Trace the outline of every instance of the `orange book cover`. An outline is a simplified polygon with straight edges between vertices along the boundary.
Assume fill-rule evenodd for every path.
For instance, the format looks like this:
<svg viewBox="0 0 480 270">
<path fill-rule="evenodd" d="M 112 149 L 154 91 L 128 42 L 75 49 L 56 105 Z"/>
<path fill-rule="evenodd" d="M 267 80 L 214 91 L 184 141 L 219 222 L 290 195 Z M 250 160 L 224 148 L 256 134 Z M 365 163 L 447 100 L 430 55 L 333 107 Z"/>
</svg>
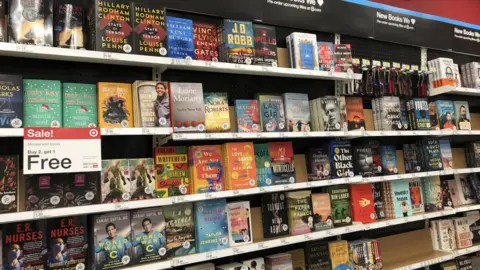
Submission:
<svg viewBox="0 0 480 270">
<path fill-rule="evenodd" d="M 201 193 L 223 191 L 224 189 L 224 179 L 222 161 L 222 152 L 221 145 L 206 145 L 204 146 L 193 146 L 189 147 L 189 166 L 191 177 L 192 193 Z"/>
<path fill-rule="evenodd" d="M 120 83 L 98 82 L 98 122 L 100 128 L 122 128 L 133 127 L 133 109 L 132 90 L 130 84 Z"/>
<path fill-rule="evenodd" d="M 253 142 L 241 142 L 239 143 L 227 143 L 223 145 L 224 153 L 224 165 L 227 184 L 228 189 L 233 190 L 257 187 L 257 181 L 255 159 Z"/>
<path fill-rule="evenodd" d="M 347 122 L 348 130 L 365 130 L 365 120 L 363 108 L 363 101 L 361 97 L 346 97 Z"/>
</svg>

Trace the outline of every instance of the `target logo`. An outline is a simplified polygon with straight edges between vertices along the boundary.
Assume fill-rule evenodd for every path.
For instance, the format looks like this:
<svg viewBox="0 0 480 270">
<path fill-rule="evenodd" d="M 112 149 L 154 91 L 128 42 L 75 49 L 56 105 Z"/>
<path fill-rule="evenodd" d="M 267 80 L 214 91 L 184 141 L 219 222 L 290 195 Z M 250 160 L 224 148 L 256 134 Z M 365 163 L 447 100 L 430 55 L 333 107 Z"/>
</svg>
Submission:
<svg viewBox="0 0 480 270">
<path fill-rule="evenodd" d="M 89 131 L 89 135 L 92 137 L 97 137 L 99 133 L 97 129 L 92 129 Z"/>
</svg>

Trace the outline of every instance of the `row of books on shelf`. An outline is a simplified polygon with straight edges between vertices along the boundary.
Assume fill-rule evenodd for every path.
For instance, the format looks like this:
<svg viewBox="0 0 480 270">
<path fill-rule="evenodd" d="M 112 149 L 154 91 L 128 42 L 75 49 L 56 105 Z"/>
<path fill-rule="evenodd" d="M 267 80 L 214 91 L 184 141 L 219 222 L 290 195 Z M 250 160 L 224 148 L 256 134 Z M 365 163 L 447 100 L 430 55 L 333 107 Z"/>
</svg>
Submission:
<svg viewBox="0 0 480 270">
<path fill-rule="evenodd" d="M 461 65 L 459 69 L 459 64 L 455 64 L 453 58 L 444 58 L 440 57 L 429 61 L 427 63 L 429 69 L 432 73 L 432 79 L 430 82 L 431 88 L 435 88 L 444 86 L 448 85 L 458 87 L 480 88 L 480 62 L 471 62 Z"/>
<path fill-rule="evenodd" d="M 472 247 L 472 245 L 480 242 L 480 215 L 478 211 L 466 212 L 466 216 L 446 219 L 432 220 L 430 222 L 430 230 L 432 241 L 433 250 L 444 251 L 450 251 Z"/>
<path fill-rule="evenodd" d="M 472 255 L 461 256 L 457 257 L 452 261 L 447 262 L 440 264 L 439 269 L 444 270 L 476 270 L 480 268 L 480 256 L 477 252 L 476 254 Z"/>
</svg>

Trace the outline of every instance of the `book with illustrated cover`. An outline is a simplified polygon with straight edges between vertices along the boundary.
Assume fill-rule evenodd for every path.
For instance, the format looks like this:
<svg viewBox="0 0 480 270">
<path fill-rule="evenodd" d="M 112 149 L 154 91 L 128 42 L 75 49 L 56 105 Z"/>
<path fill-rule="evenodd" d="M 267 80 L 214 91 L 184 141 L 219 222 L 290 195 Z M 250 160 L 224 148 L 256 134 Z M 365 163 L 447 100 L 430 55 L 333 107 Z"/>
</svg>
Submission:
<svg viewBox="0 0 480 270">
<path fill-rule="evenodd" d="M 405 169 L 406 173 L 414 173 L 422 171 L 422 161 L 418 159 L 419 155 L 419 150 L 416 144 L 403 144 L 403 150 Z"/>
<path fill-rule="evenodd" d="M 291 254 L 287 253 L 278 253 L 280 254 L 270 255 L 265 257 L 265 265 L 266 265 L 265 269 L 268 270 L 275 270 L 290 269 L 294 269 L 293 267 L 292 258 Z M 225 269 L 219 269 L 222 270 L 227 270 Z M 239 269 L 234 269 L 237 270 Z"/>
<path fill-rule="evenodd" d="M 394 145 L 381 145 L 380 148 L 380 153 L 382 160 L 382 170 L 384 174 L 389 175 L 394 174 L 398 174 L 397 158 L 396 153 L 396 149 Z"/>
<path fill-rule="evenodd" d="M 348 130 L 365 130 L 365 118 L 363 108 L 363 101 L 361 97 L 346 97 L 345 100 L 346 100 L 347 122 L 347 126 Z"/>
<path fill-rule="evenodd" d="M 480 213 L 475 211 L 473 212 L 467 212 L 466 217 L 468 218 L 469 226 L 469 230 L 471 231 L 473 238 L 472 237 L 472 242 L 473 244 L 477 244 L 480 240 Z"/>
<path fill-rule="evenodd" d="M 476 194 L 474 189 L 473 189 L 471 181 L 469 181 L 468 176 L 467 174 L 454 174 L 457 187 L 458 195 L 459 200 L 462 205 L 468 204 L 472 204 L 476 202 Z"/>
<path fill-rule="evenodd" d="M 251 244 L 253 241 L 250 205 L 251 204 L 247 201 L 228 203 L 226 208 L 227 210 L 229 241 L 230 246 L 233 247 L 246 244 Z"/>
<path fill-rule="evenodd" d="M 311 129 L 311 124 L 308 94 L 292 93 L 283 94 L 285 109 L 285 113 L 287 125 L 287 131 L 292 132 L 309 132 Z"/>
<path fill-rule="evenodd" d="M 10 156 L 0 156 L 0 201 L 2 202 L 0 205 L 0 213 L 4 213 L 17 212 L 19 200 L 18 196 L 19 184 L 19 156 L 12 155 Z"/>
<path fill-rule="evenodd" d="M 155 157 L 154 155 L 156 176 L 155 178 L 156 182 L 155 189 L 155 197 L 160 198 L 190 194 L 190 185 L 191 179 L 189 179 L 188 156 L 188 151 L 186 146 L 170 146 L 166 147 L 155 147 L 154 149 Z"/>
<path fill-rule="evenodd" d="M 408 130 L 411 129 L 411 125 L 409 121 L 409 113 L 406 106 L 406 102 L 404 99 L 400 99 L 400 110 L 401 114 L 400 119 L 402 125 L 402 129 L 404 130 Z"/>
<path fill-rule="evenodd" d="M 258 95 L 258 100 L 260 108 L 260 114 L 261 130 L 265 132 L 277 132 L 286 131 L 285 109 L 284 108 L 283 97 L 279 95 L 262 95 Z"/>
<path fill-rule="evenodd" d="M 314 270 L 330 270 L 330 257 L 328 245 L 328 242 L 324 241 L 310 241 L 306 243 L 305 252 L 306 258 L 305 262 L 306 262 L 307 269 Z"/>
<path fill-rule="evenodd" d="M 62 127 L 63 114 L 62 113 L 62 98 L 61 81 L 44 80 L 35 80 L 25 79 L 23 80 L 24 98 L 24 127 Z"/>
<path fill-rule="evenodd" d="M 305 260 L 305 256 L 304 249 L 303 248 L 299 249 L 291 250 L 285 253 L 292 255 L 291 256 L 292 260 L 292 269 L 302 270 L 306 270 Z"/>
<path fill-rule="evenodd" d="M 159 207 L 157 208 L 153 208 L 133 210 L 130 212 L 131 216 L 132 240 L 131 240 L 133 248 L 133 263 L 137 264 L 161 260 L 166 258 L 166 245 L 167 245 L 165 229 L 166 225 L 163 209 Z"/>
<path fill-rule="evenodd" d="M 439 141 L 438 139 L 428 138 L 430 139 L 425 139 L 418 142 L 421 144 L 423 156 L 424 156 L 424 161 L 426 171 L 443 170 L 443 166 L 441 150 Z"/>
<path fill-rule="evenodd" d="M 439 249 L 442 251 L 450 251 L 455 249 L 456 247 L 455 232 L 455 228 L 453 222 L 453 220 L 438 220 L 436 224 L 437 228 L 438 239 Z"/>
<path fill-rule="evenodd" d="M 192 203 L 183 203 L 185 204 L 180 204 L 164 206 L 163 209 L 166 225 L 166 240 L 167 256 L 168 258 L 182 256 L 196 253 L 196 240 L 194 220 L 194 211 Z"/>
<path fill-rule="evenodd" d="M 191 193 L 203 193 L 221 191 L 225 190 L 224 171 L 222 164 L 222 150 L 220 145 L 207 145 L 203 146 L 191 146 L 188 148 L 189 158 L 189 177 L 191 184 Z"/>
<path fill-rule="evenodd" d="M 441 153 L 442 158 L 442 162 L 444 170 L 454 169 L 453 168 L 453 158 L 449 140 L 439 140 Z"/>
<path fill-rule="evenodd" d="M 195 59 L 197 60 L 210 61 L 219 61 L 218 38 L 217 30 L 217 26 L 214 24 L 199 22 L 193 22 L 193 27 Z"/>
<path fill-rule="evenodd" d="M 412 119 L 414 123 L 413 125 L 414 129 L 419 130 L 431 130 L 431 127 L 429 109 L 428 102 L 426 98 L 415 98 L 410 101 L 413 119 Z"/>
<path fill-rule="evenodd" d="M 335 71 L 338 72 L 346 72 L 349 70 L 347 69 L 352 69 L 352 56 L 351 45 L 349 44 L 334 44 L 334 57 Z"/>
<path fill-rule="evenodd" d="M 372 148 L 367 145 L 358 145 L 353 148 L 354 153 L 355 169 L 355 170 L 357 174 L 362 176 L 363 177 L 371 177 L 375 175 L 374 172 L 374 167 L 372 153 Z"/>
<path fill-rule="evenodd" d="M 392 181 L 391 183 L 393 199 L 393 204 L 396 218 L 411 216 L 412 214 L 412 209 L 410 189 L 408 180 L 399 180 L 397 181 Z"/>
<path fill-rule="evenodd" d="M 339 98 L 332 96 L 327 96 L 320 99 L 320 120 L 324 119 L 323 120 L 323 124 L 324 130 L 319 131 L 339 131 L 342 129 L 342 125 L 340 109 Z"/>
<path fill-rule="evenodd" d="M 319 67 L 318 58 L 317 39 L 315 34 L 311 34 L 294 32 L 290 34 L 291 54 L 292 55 L 291 60 L 292 66 L 293 68 L 302 69 L 318 70 Z"/>
<path fill-rule="evenodd" d="M 192 20 L 181 18 L 166 16 L 167 33 L 168 33 L 167 40 L 168 38 L 168 57 L 175 58 L 190 59 L 194 59 L 195 55 L 194 42 L 193 23 Z"/>
<path fill-rule="evenodd" d="M 52 1 L 43 0 L 31 2 L 22 0 L 15 0 L 8 3 L 9 11 L 2 7 L 8 15 L 8 24 L 9 28 L 6 31 L 8 35 L 8 42 L 11 43 L 53 47 L 53 10 Z"/>
<path fill-rule="evenodd" d="M 289 233 L 288 217 L 287 206 L 287 199 L 284 193 L 271 193 L 262 195 L 262 212 L 263 234 L 264 238 L 268 238 L 286 235 L 290 234 Z"/>
<path fill-rule="evenodd" d="M 374 206 L 374 201 L 372 189 L 373 189 L 372 184 L 359 184 L 357 185 L 350 185 L 349 190 L 351 201 L 351 207 L 352 217 L 354 221 L 362 222 L 363 224 L 368 223 L 374 222 L 376 214 Z"/>
<path fill-rule="evenodd" d="M 171 127 L 170 102 L 170 97 L 169 86 L 167 82 L 149 81 L 135 81 L 132 86 L 133 90 L 134 124 L 135 127 Z"/>
<path fill-rule="evenodd" d="M 213 93 L 209 93 L 204 93 L 205 113 L 205 123 L 207 132 L 229 132 L 231 127 L 230 126 L 229 110 L 227 92 L 217 92 Z"/>
<path fill-rule="evenodd" d="M 258 187 L 268 186 L 272 184 L 272 162 L 270 156 L 269 147 L 267 142 L 262 144 L 254 144 L 255 159 L 256 169 L 257 175 Z"/>
<path fill-rule="evenodd" d="M 437 107 L 437 111 L 439 119 L 440 127 L 440 129 L 447 129 L 456 130 L 456 118 L 454 105 L 453 101 L 449 100 L 438 100 L 436 101 Z"/>
<path fill-rule="evenodd" d="M 371 149 L 372 154 L 373 170 L 375 176 L 383 175 L 382 161 L 380 151 L 380 142 L 376 140 L 369 140 L 366 147 L 370 147 Z"/>
<path fill-rule="evenodd" d="M 401 121 L 401 116 L 400 101 L 399 97 L 389 96 L 385 96 L 379 99 L 379 103 L 380 113 L 379 113 L 382 130 L 402 130 L 403 128 Z"/>
<path fill-rule="evenodd" d="M 260 257 L 258 258 L 242 261 L 242 264 L 248 267 L 248 270 L 265 269 L 265 265 L 264 258 Z"/>
<path fill-rule="evenodd" d="M 331 206 L 331 210 L 333 219 L 334 227 L 344 226 L 352 224 L 352 220 L 350 202 L 350 195 L 348 185 L 338 185 L 334 186 L 329 186 L 327 189 L 330 196 Z"/>
<path fill-rule="evenodd" d="M 238 143 L 226 143 L 222 145 L 223 165 L 225 180 L 225 190 L 230 190 L 243 189 L 257 187 L 257 177 L 255 159 L 254 146 L 252 142 L 240 142 Z"/>
<path fill-rule="evenodd" d="M 221 27 L 220 36 L 220 47 L 222 58 L 222 62 L 242 64 L 252 64 L 254 60 L 254 38 L 252 22 L 224 19 Z"/>
<path fill-rule="evenodd" d="M 460 130 L 470 130 L 472 129 L 471 124 L 471 120 L 468 103 L 467 101 L 454 101 L 454 105 L 456 118 L 457 122 L 457 129 Z"/>
<path fill-rule="evenodd" d="M 313 216 L 314 230 L 319 231 L 333 228 L 333 221 L 331 212 L 331 208 L 330 195 L 327 193 L 315 193 L 311 195 L 312 206 L 313 208 Z"/>
<path fill-rule="evenodd" d="M 327 179 L 331 178 L 331 174 L 330 153 L 327 145 L 325 145 L 321 148 L 317 148 L 309 149 L 308 156 L 307 155 L 308 165 L 307 167 L 309 175 L 309 180 L 312 181 L 318 180 Z"/>
<path fill-rule="evenodd" d="M 330 71 L 333 67 L 333 70 L 335 66 L 334 63 L 334 47 L 333 43 L 329 42 L 317 42 L 318 53 L 319 61 L 319 70 L 324 71 Z"/>
<path fill-rule="evenodd" d="M 257 24 L 253 24 L 254 44 L 254 50 L 255 48 L 254 57 L 254 65 L 264 65 L 276 67 L 278 66 L 277 59 L 277 44 L 275 27 L 264 25 Z"/>
<path fill-rule="evenodd" d="M 90 127 L 91 128 L 98 126 L 97 92 L 96 85 L 91 84 L 63 83 L 63 127 L 70 128 Z"/>
<path fill-rule="evenodd" d="M 194 204 L 195 210 L 195 232 L 197 240 L 196 243 L 196 250 L 198 253 L 203 252 L 215 251 L 229 247 L 228 230 L 228 225 L 226 209 L 226 199 L 219 199 L 217 200 L 209 200 L 197 202 Z"/>
<path fill-rule="evenodd" d="M 272 172 L 272 185 L 286 184 L 291 183 L 295 183 L 296 181 L 294 157 L 292 142 L 270 142 L 268 144 L 271 162 Z"/>
<path fill-rule="evenodd" d="M 416 178 L 409 180 L 409 185 L 410 199 L 412 207 L 412 212 L 413 214 L 422 213 L 425 211 L 424 208 L 424 202 L 422 188 L 421 180 L 419 178 Z"/>
<path fill-rule="evenodd" d="M 466 143 L 465 152 L 465 157 L 467 165 L 467 167 L 471 168 L 474 167 L 479 167 L 480 165 L 480 142 L 472 142 L 467 144 Z"/>
<path fill-rule="evenodd" d="M 25 210 L 28 211 L 48 209 L 58 208 L 63 207 L 64 203 L 64 184 L 62 178 L 63 174 L 49 174 L 45 175 L 25 175 Z"/>
<path fill-rule="evenodd" d="M 380 220 L 384 219 L 386 215 L 385 216 L 384 196 L 382 188 L 382 182 L 372 183 L 373 200 L 374 202 L 375 216 L 376 220 Z"/>
<path fill-rule="evenodd" d="M 155 168 L 155 162 L 153 158 L 146 158 L 142 159 L 129 159 L 128 161 L 130 169 L 131 200 L 151 199 L 155 197 L 155 193 L 156 183 L 155 179 L 156 175 Z"/>
<path fill-rule="evenodd" d="M 462 188 L 457 185 L 457 183 L 455 179 L 448 179 L 447 182 L 448 190 L 451 200 L 453 207 L 457 207 L 462 205 L 461 201 L 460 200 L 461 190 L 460 192 L 459 188 Z"/>
<path fill-rule="evenodd" d="M 479 201 L 480 201 L 480 177 L 477 175 L 479 174 L 469 174 L 468 177 L 468 181 L 469 179 L 472 188 L 473 188 L 475 195 L 476 200 Z"/>
<path fill-rule="evenodd" d="M 183 269 L 188 270 L 215 270 L 215 265 L 212 263 L 201 263 L 203 264 L 198 264 L 191 266 L 186 267 Z"/>
<path fill-rule="evenodd" d="M 447 179 L 441 179 L 441 186 L 443 198 L 442 199 L 442 204 L 445 210 L 446 209 L 452 209 L 454 206 L 452 196 L 449 187 L 449 180 Z"/>
<path fill-rule="evenodd" d="M 442 203 L 443 198 L 440 180 L 438 177 L 430 177 L 426 178 L 422 178 L 421 180 L 423 196 L 424 200 L 425 212 L 432 212 L 434 211 L 443 210 L 443 201 Z"/>
<path fill-rule="evenodd" d="M 260 132 L 262 127 L 260 123 L 259 106 L 258 101 L 254 99 L 252 100 L 240 100 L 236 99 L 235 102 L 235 109 L 237 122 L 237 126 L 238 132 Z"/>
<path fill-rule="evenodd" d="M 439 120 L 438 116 L 437 105 L 435 102 L 430 102 L 428 105 L 429 109 L 429 113 L 431 128 L 433 130 L 440 130 Z"/>
<path fill-rule="evenodd" d="M 305 191 L 288 192 L 286 193 L 287 201 L 289 227 L 290 231 L 290 235 L 296 235 L 310 233 L 314 230 L 314 221 L 312 209 L 311 194 L 311 190 L 303 190 Z"/>
<path fill-rule="evenodd" d="M 87 41 L 86 36 L 87 31 L 85 17 L 85 10 L 82 6 L 69 4 L 60 4 L 56 1 L 53 10 L 53 22 L 49 21 L 48 24 L 52 23 L 53 33 L 48 33 L 49 39 L 53 39 L 53 46 L 57 47 L 73 49 L 85 49 Z M 49 38 L 51 34 L 53 38 Z"/>
<path fill-rule="evenodd" d="M 350 141 L 331 140 L 330 145 L 330 156 L 332 164 L 332 174 L 333 178 L 337 178 L 352 177 L 354 176 L 353 155 Z"/>
<path fill-rule="evenodd" d="M 0 128 L 18 128 L 23 127 L 24 123 L 24 84 L 21 76 L 13 75 L 6 75 L 0 74 L 0 100 L 2 104 L 0 107 Z M 0 37 L 1 35 L 1 25 L 0 27 Z"/>
<path fill-rule="evenodd" d="M 472 242 L 473 236 L 471 231 L 470 230 L 469 221 L 467 217 L 461 217 L 459 218 L 453 218 L 453 223 L 455 231 L 456 247 L 457 249 L 461 249 L 470 247 L 472 246 Z"/>
<path fill-rule="evenodd" d="M 346 269 L 351 269 L 350 264 L 350 258 L 349 253 L 348 242 L 345 240 L 339 240 L 337 241 L 329 242 L 328 244 L 331 263 L 331 269 L 335 270 Z"/>
<path fill-rule="evenodd" d="M 131 177 L 131 169 L 129 163 L 127 159 L 117 159 L 113 160 L 102 160 L 101 185 L 101 189 L 102 197 L 101 199 L 102 203 L 106 203 L 119 202 L 127 201 L 131 199 L 132 192 Z"/>
<path fill-rule="evenodd" d="M 171 116 L 171 120 L 174 132 L 205 132 L 205 109 L 202 83 L 170 83 L 170 96 Z"/>
<path fill-rule="evenodd" d="M 98 120 L 100 128 L 122 128 L 133 127 L 133 104 L 131 84 L 117 83 L 99 82 L 97 86 L 98 90 Z"/>
<path fill-rule="evenodd" d="M 157 56 L 167 56 L 167 34 L 166 15 L 166 11 L 164 7 L 155 4 L 151 4 L 134 2 L 135 3 L 131 3 L 133 10 L 132 14 L 133 18 L 133 29 L 135 32 L 133 36 L 133 44 L 135 54 Z M 182 31 L 185 29 L 174 29 L 178 31 Z"/>
</svg>

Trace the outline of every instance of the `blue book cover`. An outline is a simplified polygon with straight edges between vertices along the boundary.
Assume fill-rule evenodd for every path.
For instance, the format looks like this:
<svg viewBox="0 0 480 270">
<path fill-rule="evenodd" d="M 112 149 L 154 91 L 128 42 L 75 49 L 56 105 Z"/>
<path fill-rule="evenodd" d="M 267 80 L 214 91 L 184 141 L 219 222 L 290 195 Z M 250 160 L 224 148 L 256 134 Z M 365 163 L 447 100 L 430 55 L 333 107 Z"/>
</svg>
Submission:
<svg viewBox="0 0 480 270">
<path fill-rule="evenodd" d="M 168 57 L 177 58 L 182 58 L 184 59 L 188 57 L 191 59 L 194 59 L 194 46 L 193 25 L 192 20 L 186 19 L 167 16 L 166 18 L 168 37 Z"/>
<path fill-rule="evenodd" d="M 225 19 L 223 22 L 224 36 L 224 52 L 226 57 L 225 61 L 231 63 L 252 64 L 254 57 L 254 42 L 253 27 L 252 22 L 245 21 L 241 21 Z"/>
<path fill-rule="evenodd" d="M 415 98 L 411 101 L 413 104 L 414 113 L 415 121 L 415 126 L 417 130 L 430 130 L 431 128 L 429 109 L 428 103 L 427 99 L 423 98 Z"/>
<path fill-rule="evenodd" d="M 303 66 L 307 69 L 314 69 L 315 67 L 315 59 L 312 57 L 316 54 L 314 54 L 314 47 L 312 43 L 310 41 L 304 40 L 305 41 L 300 41 L 298 44 L 300 52 L 300 60 Z"/>
<path fill-rule="evenodd" d="M 268 142 L 264 144 L 254 144 L 255 160 L 256 165 L 257 179 L 258 187 L 269 186 L 272 184 L 272 168 L 271 164 L 272 164 L 269 151 L 269 147 Z"/>
<path fill-rule="evenodd" d="M 330 143 L 330 154 L 332 165 L 332 177 L 335 178 L 354 177 L 353 152 L 350 141 L 332 140 Z"/>
<path fill-rule="evenodd" d="M 319 63 L 319 70 L 324 71 L 330 71 L 332 67 L 333 69 L 334 67 L 334 47 L 333 43 L 329 42 L 317 42 L 318 51 Z"/>
<path fill-rule="evenodd" d="M 226 199 L 219 199 L 217 200 L 208 200 L 195 203 L 195 227 L 197 238 L 196 244 L 197 252 L 206 252 L 229 248 L 228 231 L 228 225 L 226 209 Z"/>
<path fill-rule="evenodd" d="M 398 173 L 397 159 L 396 154 L 396 147 L 393 145 L 381 145 L 380 148 L 380 153 L 382 161 L 382 168 L 383 172 L 387 175 L 396 174 Z"/>
<path fill-rule="evenodd" d="M 19 128 L 23 126 L 24 118 L 23 119 L 24 112 L 24 108 L 23 106 L 24 102 L 23 97 L 24 97 L 22 76 L 13 75 L 4 75 L 0 74 L 0 128 Z"/>
<path fill-rule="evenodd" d="M 284 100 L 286 117 L 287 125 L 287 131 L 292 132 L 309 132 L 311 127 L 310 110 L 308 95 L 300 93 L 283 93 Z"/>
<path fill-rule="evenodd" d="M 260 108 L 260 116 L 262 131 L 267 132 L 279 132 L 286 131 L 285 117 L 285 113 L 283 100 L 282 96 L 278 95 L 258 95 L 258 99 Z"/>
<path fill-rule="evenodd" d="M 391 183 L 393 196 L 393 200 L 395 215 L 396 218 L 411 216 L 412 214 L 412 208 L 410 194 L 410 189 L 408 180 L 398 180 L 396 181 L 392 181 Z"/>
<path fill-rule="evenodd" d="M 261 130 L 259 112 L 258 101 L 254 99 L 250 100 L 235 100 L 235 108 L 237 123 L 237 128 L 238 132 L 260 132 Z"/>
<path fill-rule="evenodd" d="M 437 113 L 439 120 L 441 129 L 447 129 L 456 130 L 456 120 L 455 113 L 454 102 L 450 100 L 438 100 L 435 102 L 437 106 Z"/>
</svg>

